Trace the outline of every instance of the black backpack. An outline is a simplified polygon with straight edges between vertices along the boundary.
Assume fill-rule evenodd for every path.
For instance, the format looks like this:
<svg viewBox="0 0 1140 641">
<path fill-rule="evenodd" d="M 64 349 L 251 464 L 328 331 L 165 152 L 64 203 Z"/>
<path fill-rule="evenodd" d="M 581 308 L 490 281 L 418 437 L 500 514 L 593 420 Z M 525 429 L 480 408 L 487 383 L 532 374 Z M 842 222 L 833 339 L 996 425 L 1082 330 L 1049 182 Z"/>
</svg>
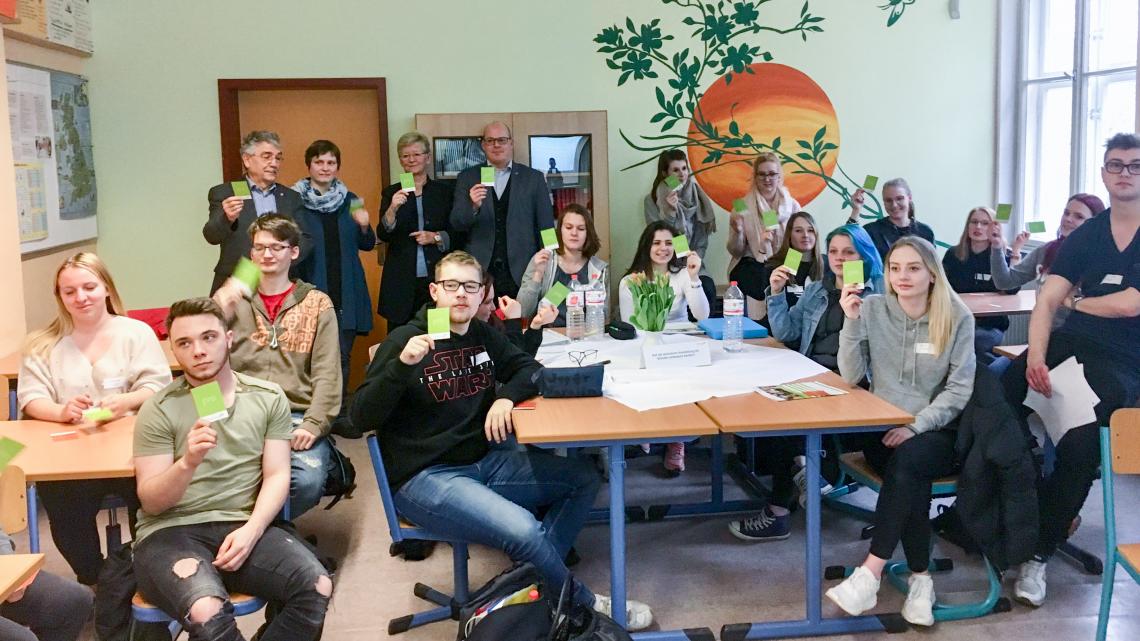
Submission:
<svg viewBox="0 0 1140 641">
<path fill-rule="evenodd" d="M 140 623 L 133 620 L 131 602 L 136 589 L 136 582 L 133 571 L 133 548 L 130 542 L 110 552 L 103 564 L 98 577 L 98 587 L 95 598 L 95 630 L 97 639 L 101 641 L 169 641 L 170 634 L 166 624 L 152 624 Z"/>
<path fill-rule="evenodd" d="M 329 468 L 324 487 L 323 496 L 330 496 L 335 498 L 323 509 L 330 509 L 343 498 L 352 498 L 352 494 L 356 487 L 356 471 L 349 457 L 339 450 L 331 436 L 327 436 L 331 451 Z"/>
</svg>

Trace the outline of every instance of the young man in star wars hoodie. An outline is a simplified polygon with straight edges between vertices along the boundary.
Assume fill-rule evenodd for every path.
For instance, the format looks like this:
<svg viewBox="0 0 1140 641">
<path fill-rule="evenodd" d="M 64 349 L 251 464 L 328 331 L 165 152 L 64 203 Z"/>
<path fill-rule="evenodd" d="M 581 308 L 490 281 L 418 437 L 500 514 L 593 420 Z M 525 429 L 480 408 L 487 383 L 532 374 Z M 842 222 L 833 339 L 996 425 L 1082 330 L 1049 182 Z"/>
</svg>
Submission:
<svg viewBox="0 0 1140 641">
<path fill-rule="evenodd" d="M 290 268 L 299 255 L 301 232 L 295 222 L 283 216 L 271 214 L 259 218 L 248 227 L 252 243 L 251 258 L 262 273 L 256 291 L 248 294 L 243 285 L 231 278 L 213 296 L 229 317 L 234 337 L 230 360 L 235 371 L 276 383 L 281 386 L 289 400 L 294 424 L 293 430 L 289 514 L 294 519 L 318 504 L 323 492 L 331 462 L 333 445 L 329 436 L 331 421 L 337 417 L 342 400 L 342 386 L 337 317 L 331 299 L 308 282 L 289 279 Z"/>
</svg>

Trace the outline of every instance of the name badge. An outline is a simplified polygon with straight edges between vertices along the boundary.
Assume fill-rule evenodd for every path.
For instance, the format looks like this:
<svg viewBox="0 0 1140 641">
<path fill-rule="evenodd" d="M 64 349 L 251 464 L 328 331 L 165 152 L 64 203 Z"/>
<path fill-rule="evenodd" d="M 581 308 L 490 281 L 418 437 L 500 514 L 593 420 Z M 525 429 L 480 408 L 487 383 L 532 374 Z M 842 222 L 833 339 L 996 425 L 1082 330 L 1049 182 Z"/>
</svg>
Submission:
<svg viewBox="0 0 1140 641">
<path fill-rule="evenodd" d="M 933 344 L 929 343 L 915 343 L 915 354 L 926 354 L 933 355 L 936 353 Z"/>
<path fill-rule="evenodd" d="M 125 387 L 127 383 L 126 377 L 111 377 L 103 380 L 103 390 L 109 390 L 120 389 Z"/>
<path fill-rule="evenodd" d="M 1122 275 L 1118 274 L 1106 274 L 1101 282 L 1103 284 L 1117 285 L 1121 284 L 1123 279 Z"/>
<path fill-rule="evenodd" d="M 976 273 L 975 276 L 975 280 L 980 281 L 989 281 L 993 278 L 991 274 Z"/>
<path fill-rule="evenodd" d="M 792 284 L 786 286 L 786 290 L 791 293 L 799 295 L 802 295 L 804 291 L 804 287 L 800 285 Z"/>
<path fill-rule="evenodd" d="M 484 351 L 480 353 L 473 357 L 473 365 L 478 366 L 490 360 L 488 353 Z"/>
</svg>

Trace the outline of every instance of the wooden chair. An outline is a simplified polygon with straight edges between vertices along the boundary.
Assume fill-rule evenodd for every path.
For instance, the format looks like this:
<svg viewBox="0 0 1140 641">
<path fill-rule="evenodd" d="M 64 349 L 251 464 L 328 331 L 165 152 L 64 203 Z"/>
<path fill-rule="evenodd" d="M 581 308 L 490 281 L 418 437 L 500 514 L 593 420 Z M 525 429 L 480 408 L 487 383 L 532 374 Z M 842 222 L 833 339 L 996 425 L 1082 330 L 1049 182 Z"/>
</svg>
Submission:
<svg viewBox="0 0 1140 641">
<path fill-rule="evenodd" d="M 22 469 L 16 465 L 10 464 L 0 474 L 0 528 L 10 535 L 25 531 L 28 526 L 28 516 L 26 496 L 27 487 L 25 475 Z"/>
<path fill-rule="evenodd" d="M 0 420 L 10 420 L 15 418 L 12 414 L 13 405 L 9 389 L 9 379 L 5 376 L 0 376 L 0 389 L 3 393 L 0 399 Z"/>
<path fill-rule="evenodd" d="M 1101 427 L 1102 484 L 1104 505 L 1106 553 L 1096 640 L 1105 641 L 1113 591 L 1116 565 L 1122 565 L 1134 581 L 1140 584 L 1140 543 L 1117 544 L 1114 496 L 1114 476 L 1120 474 L 1140 474 L 1140 409 L 1118 409 L 1111 417 L 1109 427 Z"/>
</svg>

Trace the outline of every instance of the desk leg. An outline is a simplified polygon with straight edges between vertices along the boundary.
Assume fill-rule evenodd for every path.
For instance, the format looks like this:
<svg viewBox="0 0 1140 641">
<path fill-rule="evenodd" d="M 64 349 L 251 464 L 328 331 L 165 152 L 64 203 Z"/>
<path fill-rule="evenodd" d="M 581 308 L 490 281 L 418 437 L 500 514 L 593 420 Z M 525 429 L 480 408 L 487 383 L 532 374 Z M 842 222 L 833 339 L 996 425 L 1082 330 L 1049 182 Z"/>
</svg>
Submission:
<svg viewBox="0 0 1140 641">
<path fill-rule="evenodd" d="M 612 617 L 618 625 L 624 628 L 626 624 L 626 596 L 625 555 L 626 551 L 625 530 L 624 483 L 625 460 L 623 444 L 608 445 L 610 502 L 609 508 L 610 524 Z"/>
<path fill-rule="evenodd" d="M 36 487 L 34 483 L 28 483 L 26 491 L 26 500 L 28 512 L 29 550 L 32 553 L 40 553 L 40 546 L 38 520 L 38 505 Z"/>
<path fill-rule="evenodd" d="M 18 417 L 18 406 L 17 391 L 14 389 L 9 389 L 8 393 L 9 395 L 9 413 L 8 420 L 16 420 Z"/>
<path fill-rule="evenodd" d="M 818 624 L 821 618 L 821 583 L 822 579 L 821 558 L 822 543 L 821 536 L 820 493 L 815 489 L 819 487 L 821 438 L 818 432 L 809 432 L 806 436 L 805 448 L 807 493 L 806 544 L 806 577 L 805 586 L 806 618 L 812 624 Z"/>
<path fill-rule="evenodd" d="M 711 463 L 712 467 L 711 490 L 711 496 L 712 508 L 714 510 L 723 508 L 724 500 L 723 478 L 725 469 L 722 437 L 719 433 L 711 437 L 712 444 Z"/>
</svg>

